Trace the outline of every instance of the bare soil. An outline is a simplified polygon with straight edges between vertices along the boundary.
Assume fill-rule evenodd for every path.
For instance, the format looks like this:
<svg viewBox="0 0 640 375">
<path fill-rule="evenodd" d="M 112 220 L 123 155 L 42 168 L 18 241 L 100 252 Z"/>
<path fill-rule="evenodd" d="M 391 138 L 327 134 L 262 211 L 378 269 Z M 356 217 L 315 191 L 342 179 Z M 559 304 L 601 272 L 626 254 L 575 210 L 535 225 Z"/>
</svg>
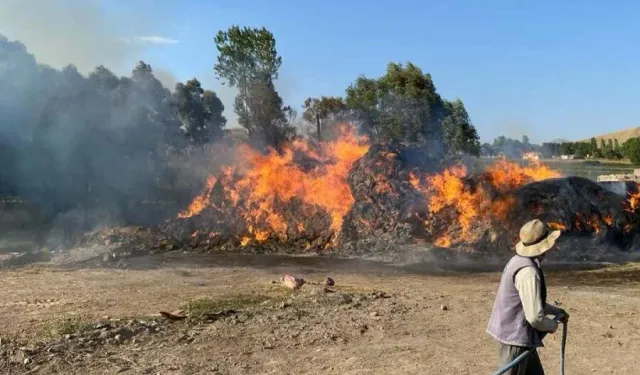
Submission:
<svg viewBox="0 0 640 375">
<path fill-rule="evenodd" d="M 403 268 L 364 261 L 260 256 L 163 255 L 131 259 L 124 268 L 88 267 L 65 267 L 41 264 L 0 271 L 0 374 L 439 374 L 489 374 L 496 370 L 497 345 L 484 333 L 500 273 L 435 273 L 419 267 Z M 588 271 L 549 271 L 550 301 L 558 301 L 570 314 L 566 374 L 637 374 L 637 354 L 640 349 L 640 267 L 628 265 Z M 561 331 L 547 337 L 540 355 L 548 374 L 558 374 Z M 336 286 L 306 285 L 295 291 L 284 289 L 275 282 L 287 273 L 321 284 L 328 275 L 335 280 Z M 159 311 L 172 311 L 183 308 L 186 319 L 172 321 L 159 316 Z"/>
</svg>

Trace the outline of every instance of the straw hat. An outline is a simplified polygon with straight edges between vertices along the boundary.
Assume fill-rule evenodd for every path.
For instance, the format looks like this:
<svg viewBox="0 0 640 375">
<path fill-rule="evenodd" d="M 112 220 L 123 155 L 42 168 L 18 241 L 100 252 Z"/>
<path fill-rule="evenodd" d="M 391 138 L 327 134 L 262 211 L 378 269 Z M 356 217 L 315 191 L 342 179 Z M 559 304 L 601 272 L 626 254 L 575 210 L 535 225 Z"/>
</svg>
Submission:
<svg viewBox="0 0 640 375">
<path fill-rule="evenodd" d="M 521 256 L 528 257 L 536 257 L 542 255 L 553 247 L 560 236 L 561 232 L 560 230 L 556 230 L 552 231 L 547 224 L 537 219 L 527 222 L 521 229 L 519 235 L 520 241 L 516 246 L 516 253 Z"/>
</svg>

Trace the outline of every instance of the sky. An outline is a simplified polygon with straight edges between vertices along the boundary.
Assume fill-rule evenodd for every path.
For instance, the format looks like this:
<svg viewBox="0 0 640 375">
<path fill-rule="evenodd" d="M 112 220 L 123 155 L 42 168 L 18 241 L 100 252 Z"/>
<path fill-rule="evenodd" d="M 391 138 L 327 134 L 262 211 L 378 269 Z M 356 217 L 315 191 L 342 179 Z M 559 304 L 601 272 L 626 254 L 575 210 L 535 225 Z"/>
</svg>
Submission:
<svg viewBox="0 0 640 375">
<path fill-rule="evenodd" d="M 235 123 L 232 107 L 234 92 L 216 81 L 213 71 L 217 53 L 213 40 L 217 31 L 233 25 L 266 27 L 274 33 L 283 62 L 277 88 L 286 103 L 300 110 L 305 97 L 343 95 L 347 86 L 361 74 L 371 77 L 381 76 L 389 62 L 412 62 L 431 74 L 440 94 L 447 99 L 459 98 L 464 102 L 483 143 L 501 135 L 520 138 L 525 133 L 533 143 L 561 139 L 577 140 L 616 130 L 640 125 L 640 107 L 636 103 L 640 78 L 640 27 L 636 19 L 640 11 L 640 2 L 618 0 L 608 5 L 602 1 L 503 1 L 493 0 L 457 1 L 363 0 L 307 2 L 276 0 L 135 0 L 0 0 L 0 32 L 9 38 L 22 40 L 40 61 L 56 66 L 69 61 L 86 70 L 100 63 L 121 74 L 128 74 L 139 59 L 149 63 L 168 86 L 197 76 L 205 88 L 218 92 L 226 107 L 225 114 L 232 127 Z"/>
</svg>

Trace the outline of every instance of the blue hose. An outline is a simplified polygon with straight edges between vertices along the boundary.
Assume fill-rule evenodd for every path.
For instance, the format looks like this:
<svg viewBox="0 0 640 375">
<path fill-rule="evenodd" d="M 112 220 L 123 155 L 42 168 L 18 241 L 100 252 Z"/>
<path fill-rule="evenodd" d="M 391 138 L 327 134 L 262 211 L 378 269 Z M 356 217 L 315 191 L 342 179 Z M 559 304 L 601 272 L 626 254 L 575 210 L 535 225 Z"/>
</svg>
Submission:
<svg viewBox="0 0 640 375">
<path fill-rule="evenodd" d="M 531 348 L 521 354 L 505 366 L 500 369 L 492 375 L 501 375 L 516 366 L 528 356 L 535 352 L 537 348 Z M 560 372 L 561 375 L 565 374 L 564 368 L 565 366 L 565 350 L 567 335 L 567 324 L 566 320 L 563 324 L 563 331 L 561 347 Z M 560 320 L 557 317 L 556 320 Z"/>
<path fill-rule="evenodd" d="M 504 367 L 499 370 L 495 373 L 492 375 L 501 375 L 516 366 L 523 360 L 528 356 L 533 353 L 536 349 L 535 347 L 530 349 L 529 349 L 521 354 L 508 364 Z"/>
</svg>

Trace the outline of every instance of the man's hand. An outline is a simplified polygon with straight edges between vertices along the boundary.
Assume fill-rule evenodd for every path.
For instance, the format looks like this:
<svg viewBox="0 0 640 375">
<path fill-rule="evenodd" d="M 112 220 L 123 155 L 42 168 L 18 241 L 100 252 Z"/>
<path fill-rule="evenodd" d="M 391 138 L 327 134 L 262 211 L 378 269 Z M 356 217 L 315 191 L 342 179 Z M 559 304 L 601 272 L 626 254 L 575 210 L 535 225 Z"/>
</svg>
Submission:
<svg viewBox="0 0 640 375">
<path fill-rule="evenodd" d="M 561 323 L 565 323 L 567 322 L 569 318 L 569 314 L 564 310 L 563 310 L 557 314 L 557 320 Z"/>
</svg>

